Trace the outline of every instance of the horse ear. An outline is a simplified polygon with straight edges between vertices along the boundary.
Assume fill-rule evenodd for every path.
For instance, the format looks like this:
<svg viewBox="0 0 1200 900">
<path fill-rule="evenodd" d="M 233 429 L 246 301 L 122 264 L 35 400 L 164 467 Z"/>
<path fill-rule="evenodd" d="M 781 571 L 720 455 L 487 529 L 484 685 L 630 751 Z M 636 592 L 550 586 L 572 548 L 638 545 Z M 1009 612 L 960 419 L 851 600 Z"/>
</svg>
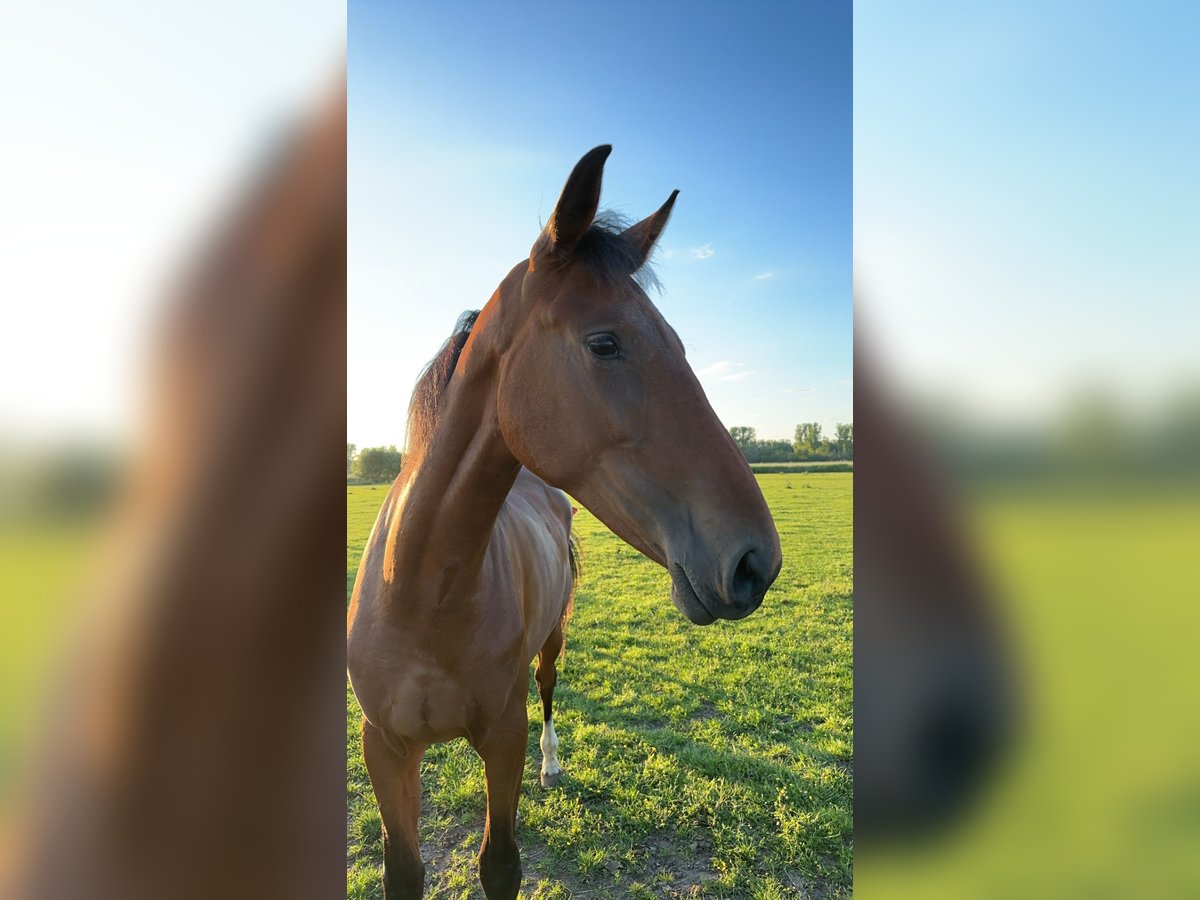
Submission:
<svg viewBox="0 0 1200 900">
<path fill-rule="evenodd" d="M 598 209 L 604 164 L 612 149 L 611 145 L 601 145 L 586 153 L 576 165 L 568 178 L 554 210 L 531 252 L 531 268 L 536 257 L 551 253 L 561 257 L 569 255 L 592 223 Z"/>
<path fill-rule="evenodd" d="M 630 238 L 639 255 L 637 265 L 639 267 L 646 262 L 657 240 L 666 226 L 679 191 L 677 188 L 671 194 L 667 201 L 653 214 L 625 230 L 624 235 Z"/>
</svg>

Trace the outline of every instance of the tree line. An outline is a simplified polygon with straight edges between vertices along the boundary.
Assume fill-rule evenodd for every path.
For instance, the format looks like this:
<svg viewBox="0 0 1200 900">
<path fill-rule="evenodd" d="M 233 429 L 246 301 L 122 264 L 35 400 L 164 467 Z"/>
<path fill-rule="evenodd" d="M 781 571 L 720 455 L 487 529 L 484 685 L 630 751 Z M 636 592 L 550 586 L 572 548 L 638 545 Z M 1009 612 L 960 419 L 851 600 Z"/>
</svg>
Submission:
<svg viewBox="0 0 1200 900">
<path fill-rule="evenodd" d="M 758 440 L 755 428 L 738 426 L 729 429 L 732 437 L 749 462 L 778 462 L 844 460 L 853 460 L 853 424 L 836 424 L 834 438 L 823 438 L 821 424 L 810 422 L 797 425 L 793 441 L 779 440 Z M 371 483 L 389 483 L 399 475 L 403 461 L 403 453 L 394 445 L 358 449 L 355 444 L 347 443 L 346 468 L 347 479 Z"/>
<path fill-rule="evenodd" d="M 400 472 L 403 460 L 403 453 L 394 445 L 366 448 L 359 450 L 355 444 L 347 443 L 346 460 L 346 471 L 347 479 L 371 483 L 388 483 L 394 480 Z"/>
<path fill-rule="evenodd" d="M 823 438 L 821 425 L 815 421 L 796 425 L 794 440 L 758 440 L 754 427 L 736 426 L 729 429 L 731 437 L 743 453 L 748 462 L 786 462 L 853 460 L 853 424 L 836 424 L 833 438 Z"/>
</svg>

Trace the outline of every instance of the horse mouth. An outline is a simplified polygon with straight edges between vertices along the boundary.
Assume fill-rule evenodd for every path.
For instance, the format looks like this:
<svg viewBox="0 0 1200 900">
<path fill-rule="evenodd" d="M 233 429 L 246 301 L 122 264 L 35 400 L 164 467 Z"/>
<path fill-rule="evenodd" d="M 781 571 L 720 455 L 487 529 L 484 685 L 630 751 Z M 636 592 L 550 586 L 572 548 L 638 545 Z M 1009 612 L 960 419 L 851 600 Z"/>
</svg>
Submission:
<svg viewBox="0 0 1200 900">
<path fill-rule="evenodd" d="M 672 581 L 671 590 L 671 599 L 678 610 L 693 624 L 704 626 L 713 623 L 717 618 L 704 603 L 695 589 L 682 566 L 676 563 L 669 567 Z"/>
</svg>

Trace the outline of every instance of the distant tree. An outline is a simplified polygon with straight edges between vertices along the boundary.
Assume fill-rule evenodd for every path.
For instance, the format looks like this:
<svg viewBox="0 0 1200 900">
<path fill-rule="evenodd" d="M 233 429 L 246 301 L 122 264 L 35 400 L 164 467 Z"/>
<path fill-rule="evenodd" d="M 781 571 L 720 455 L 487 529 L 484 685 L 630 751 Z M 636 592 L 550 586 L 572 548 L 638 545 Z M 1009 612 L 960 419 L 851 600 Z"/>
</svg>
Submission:
<svg viewBox="0 0 1200 900">
<path fill-rule="evenodd" d="M 738 426 L 734 426 L 729 429 L 731 436 L 736 444 L 745 452 L 746 448 L 752 445 L 756 439 L 756 429 L 752 427 Z"/>
<path fill-rule="evenodd" d="M 755 458 L 751 461 L 760 462 L 788 462 L 794 460 L 794 451 L 791 442 L 784 440 L 763 440 L 754 442 L 753 449 Z"/>
<path fill-rule="evenodd" d="M 347 443 L 346 448 L 346 474 L 349 478 L 353 471 L 355 458 L 357 450 L 356 444 L 352 443 Z"/>
<path fill-rule="evenodd" d="M 389 482 L 395 479 L 399 474 L 402 464 L 402 454 L 393 444 L 386 447 L 366 448 L 359 452 L 356 458 L 355 473 L 365 481 L 376 483 Z"/>
<path fill-rule="evenodd" d="M 52 449 L 42 458 L 31 464 L 28 470 L 21 471 L 21 488 L 5 499 L 15 501 L 14 506 L 27 506 L 28 512 L 72 516 L 79 515 L 88 516 L 103 512 L 117 494 L 121 484 L 122 469 L 118 457 L 99 446 L 84 444 Z M 6 504 L 0 502 L 0 512 L 10 512 Z"/>
<path fill-rule="evenodd" d="M 801 423 L 796 426 L 793 448 L 795 453 L 799 458 L 810 459 L 819 458 L 825 454 L 826 449 L 823 445 L 820 423 L 810 422 Z"/>
<path fill-rule="evenodd" d="M 786 440 L 758 440 L 755 427 L 735 426 L 730 429 L 730 434 L 748 462 L 754 463 L 761 462 L 786 462 L 794 460 L 792 444 Z"/>
<path fill-rule="evenodd" d="M 846 424 L 838 423 L 835 427 L 836 434 L 835 445 L 837 455 L 843 459 L 853 459 L 853 423 Z"/>
</svg>

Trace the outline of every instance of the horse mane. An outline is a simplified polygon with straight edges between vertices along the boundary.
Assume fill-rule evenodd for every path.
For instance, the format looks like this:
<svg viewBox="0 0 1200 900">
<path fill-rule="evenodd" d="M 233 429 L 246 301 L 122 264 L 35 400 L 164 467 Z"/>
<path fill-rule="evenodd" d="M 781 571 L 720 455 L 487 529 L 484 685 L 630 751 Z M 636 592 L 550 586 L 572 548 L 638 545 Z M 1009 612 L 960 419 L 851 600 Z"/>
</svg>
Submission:
<svg viewBox="0 0 1200 900">
<path fill-rule="evenodd" d="M 571 258 L 582 263 L 594 277 L 601 281 L 616 282 L 631 276 L 645 290 L 660 290 L 661 286 L 653 266 L 649 260 L 641 261 L 641 250 L 625 232 L 633 223 L 622 215 L 610 210 L 599 213 L 572 251 Z"/>
<path fill-rule="evenodd" d="M 452 376 L 462 351 L 479 314 L 480 310 L 467 310 L 460 315 L 452 332 L 437 353 L 423 369 L 413 390 L 408 411 L 405 453 L 405 462 L 418 457 L 428 444 L 437 421 L 442 398 Z"/>
<path fill-rule="evenodd" d="M 467 310 L 460 315 L 452 332 L 437 353 L 423 369 L 413 390 L 408 413 L 405 455 L 402 469 L 407 469 L 410 461 L 420 457 L 432 436 L 438 417 L 442 398 L 454 372 L 458 360 L 479 314 L 480 310 Z M 575 592 L 582 574 L 582 553 L 579 541 L 572 526 L 568 531 L 568 553 L 572 585 L 560 621 L 564 636 L 560 656 L 565 663 L 565 633 L 574 609 Z M 616 255 L 623 251 L 610 249 L 615 245 L 603 243 L 620 237 L 606 229 L 597 232 L 603 236 L 592 239 L 596 248 L 595 265 L 609 266 L 606 272 L 615 273 L 621 257 Z M 601 275 L 593 269 L 597 277 L 612 277 Z"/>
</svg>

